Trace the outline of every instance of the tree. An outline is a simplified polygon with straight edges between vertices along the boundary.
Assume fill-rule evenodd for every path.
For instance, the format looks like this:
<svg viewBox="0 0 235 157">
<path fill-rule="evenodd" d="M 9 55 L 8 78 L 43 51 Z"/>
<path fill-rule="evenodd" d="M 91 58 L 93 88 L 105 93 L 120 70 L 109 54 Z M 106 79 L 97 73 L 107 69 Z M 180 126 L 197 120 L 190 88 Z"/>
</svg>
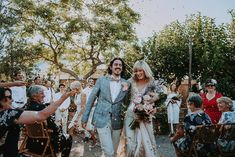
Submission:
<svg viewBox="0 0 235 157">
<path fill-rule="evenodd" d="M 160 32 L 161 33 L 156 34 L 152 37 L 145 43 L 144 42 L 143 49 L 144 55 L 147 56 L 147 62 L 152 66 L 150 67 L 155 67 L 153 71 L 157 78 L 157 76 L 159 76 L 168 79 L 166 80 L 171 80 L 176 78 L 180 79 L 184 77 L 188 70 L 187 69 L 188 66 L 184 66 L 188 63 L 188 59 L 187 50 L 188 52 L 187 40 L 183 26 L 177 21 L 165 27 L 165 29 Z"/>
<path fill-rule="evenodd" d="M 144 44 L 143 48 L 144 54 L 148 56 L 148 61 L 153 68 L 154 64 L 156 67 L 155 71 L 154 71 L 156 75 L 159 75 L 165 78 L 170 82 L 176 78 L 180 81 L 184 76 L 188 75 L 188 64 L 189 60 L 188 49 L 189 38 L 191 38 L 193 43 L 192 70 L 192 74 L 193 78 L 199 81 L 204 82 L 209 78 L 213 78 L 219 81 L 219 89 L 223 94 L 234 98 L 235 93 L 234 90 L 234 86 L 235 82 L 234 77 L 235 73 L 234 66 L 234 44 L 234 40 L 233 36 L 234 34 L 233 23 L 228 26 L 224 24 L 217 26 L 215 23 L 213 18 L 202 16 L 199 12 L 198 14 L 189 16 L 184 23 L 174 22 L 167 26 L 161 31 L 157 34 L 152 37 Z"/>
<path fill-rule="evenodd" d="M 17 10 L 20 11 L 21 19 L 20 27 L 22 28 L 21 35 L 22 38 L 27 38 L 34 42 L 29 43 L 31 51 L 34 55 L 33 59 L 43 59 L 61 71 L 68 73 L 78 79 L 76 71 L 77 73 L 84 74 L 84 78 L 89 77 L 95 71 L 96 67 L 110 60 L 113 56 L 118 55 L 121 49 L 137 39 L 133 30 L 133 24 L 139 20 L 139 15 L 129 8 L 126 0 L 120 1 L 97 0 L 88 2 L 75 0 L 57 1 L 46 1 L 13 0 L 14 4 L 12 7 Z M 85 70 L 79 67 L 86 67 Z M 65 66 L 69 64 L 70 66 Z"/>
<path fill-rule="evenodd" d="M 18 20 L 19 16 L 20 16 L 18 11 L 10 7 L 11 5 L 11 1 L 7 0 L 0 2 L 0 43 L 1 47 L 0 48 L 0 73 L 5 74 L 5 76 L 9 79 L 11 76 L 14 69 L 17 68 L 23 69 L 24 71 L 28 71 L 32 66 L 28 60 L 25 56 L 29 57 L 30 55 L 27 50 L 27 45 L 25 41 L 25 39 L 18 38 L 18 34 L 17 25 L 19 21 Z"/>
</svg>

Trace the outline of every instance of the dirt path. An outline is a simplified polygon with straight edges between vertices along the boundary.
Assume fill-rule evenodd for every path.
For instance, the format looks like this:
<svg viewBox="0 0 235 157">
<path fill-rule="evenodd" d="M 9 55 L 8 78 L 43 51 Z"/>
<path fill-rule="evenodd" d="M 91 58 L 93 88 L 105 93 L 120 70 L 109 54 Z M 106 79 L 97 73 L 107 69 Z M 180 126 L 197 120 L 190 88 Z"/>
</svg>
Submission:
<svg viewBox="0 0 235 157">
<path fill-rule="evenodd" d="M 73 139 L 73 143 L 72 150 L 70 156 L 71 157 L 103 157 L 101 149 L 100 144 L 98 141 L 98 145 L 92 146 L 92 141 L 90 141 L 86 143 L 83 142 L 82 137 L 83 135 L 81 134 L 77 134 L 79 135 L 74 135 Z M 156 138 L 156 142 L 158 146 L 158 150 L 160 155 L 163 157 L 176 157 L 175 152 L 174 154 L 174 149 L 172 145 L 169 140 L 168 136 L 162 135 L 157 135 Z"/>
</svg>

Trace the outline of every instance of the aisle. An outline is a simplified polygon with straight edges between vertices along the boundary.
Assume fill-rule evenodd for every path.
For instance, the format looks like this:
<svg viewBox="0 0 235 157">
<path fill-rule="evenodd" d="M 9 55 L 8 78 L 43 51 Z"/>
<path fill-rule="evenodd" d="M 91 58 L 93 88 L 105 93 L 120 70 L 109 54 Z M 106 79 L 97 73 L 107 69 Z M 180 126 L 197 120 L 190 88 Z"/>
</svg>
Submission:
<svg viewBox="0 0 235 157">
<path fill-rule="evenodd" d="M 82 139 L 82 135 L 76 135 L 72 138 L 74 139 L 73 142 L 72 150 L 70 156 L 70 157 L 105 157 L 103 156 L 102 156 L 102 152 L 101 149 L 100 144 L 98 141 L 98 145 L 92 146 L 92 141 L 90 140 L 89 142 L 85 143 L 84 143 Z M 176 157 L 173 146 L 172 145 L 169 140 L 168 136 L 164 135 L 157 135 L 156 138 L 156 142 L 158 146 L 158 148 L 159 154 L 160 154 L 164 157 Z"/>
<path fill-rule="evenodd" d="M 83 138 L 83 133 L 79 133 L 81 134 L 75 135 L 73 137 L 73 143 L 70 155 L 70 157 L 105 157 L 101 155 L 103 154 L 102 153 L 99 141 L 97 143 L 94 147 L 91 139 L 89 142 L 83 142 L 82 136 Z"/>
<path fill-rule="evenodd" d="M 176 156 L 173 145 L 171 143 L 168 136 L 166 135 L 158 135 L 154 138 L 156 138 L 156 142 L 158 147 L 159 154 L 163 156 L 164 157 L 176 157 Z"/>
</svg>

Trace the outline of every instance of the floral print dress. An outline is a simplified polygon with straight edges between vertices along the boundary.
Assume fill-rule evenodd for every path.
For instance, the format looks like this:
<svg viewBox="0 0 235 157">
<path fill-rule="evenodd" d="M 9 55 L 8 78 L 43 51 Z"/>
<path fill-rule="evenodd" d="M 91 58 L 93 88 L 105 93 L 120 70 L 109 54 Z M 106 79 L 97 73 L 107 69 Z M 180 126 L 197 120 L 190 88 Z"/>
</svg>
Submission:
<svg viewBox="0 0 235 157">
<path fill-rule="evenodd" d="M 208 125 L 212 123 L 210 118 L 206 113 L 202 112 L 198 113 L 191 113 L 187 115 L 186 116 L 184 120 L 184 125 L 186 133 L 186 136 L 183 137 L 174 142 L 174 145 L 181 151 L 185 152 L 189 150 L 189 147 L 192 141 L 192 136 L 193 136 L 195 132 L 196 126 L 203 125 Z M 200 144 L 197 145 L 197 150 L 199 153 L 200 154 L 205 151 L 209 149 L 204 145 Z"/>
<path fill-rule="evenodd" d="M 223 112 L 221 118 L 219 122 L 220 124 L 224 124 L 223 128 L 222 129 L 222 134 L 219 139 L 218 138 L 217 144 L 221 151 L 225 153 L 235 153 L 235 120 L 235 112 L 234 112 L 228 111 L 230 112 Z"/>
<path fill-rule="evenodd" d="M 18 152 L 18 142 L 20 129 L 19 125 L 15 123 L 15 120 L 18 119 L 23 112 L 22 110 L 14 109 L 10 109 L 8 110 L 4 110 L 0 111 L 0 156 L 7 157 L 15 157 L 19 155 Z M 12 149 L 9 149 L 10 148 Z"/>
</svg>

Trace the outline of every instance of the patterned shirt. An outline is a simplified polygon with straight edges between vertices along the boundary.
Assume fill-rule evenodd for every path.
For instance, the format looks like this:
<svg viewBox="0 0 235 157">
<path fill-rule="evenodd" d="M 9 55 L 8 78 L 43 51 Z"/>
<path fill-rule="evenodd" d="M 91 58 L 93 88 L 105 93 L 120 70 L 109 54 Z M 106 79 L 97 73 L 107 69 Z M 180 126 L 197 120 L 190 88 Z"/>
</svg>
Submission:
<svg viewBox="0 0 235 157">
<path fill-rule="evenodd" d="M 18 124 L 15 123 L 15 120 L 18 119 L 23 112 L 23 110 L 14 109 L 10 109 L 8 110 L 4 110 L 0 111 L 0 154 L 3 154 L 3 156 L 17 156 L 18 154 L 18 142 L 20 129 Z M 7 148 L 12 148 L 10 149 L 5 149 Z"/>
</svg>

